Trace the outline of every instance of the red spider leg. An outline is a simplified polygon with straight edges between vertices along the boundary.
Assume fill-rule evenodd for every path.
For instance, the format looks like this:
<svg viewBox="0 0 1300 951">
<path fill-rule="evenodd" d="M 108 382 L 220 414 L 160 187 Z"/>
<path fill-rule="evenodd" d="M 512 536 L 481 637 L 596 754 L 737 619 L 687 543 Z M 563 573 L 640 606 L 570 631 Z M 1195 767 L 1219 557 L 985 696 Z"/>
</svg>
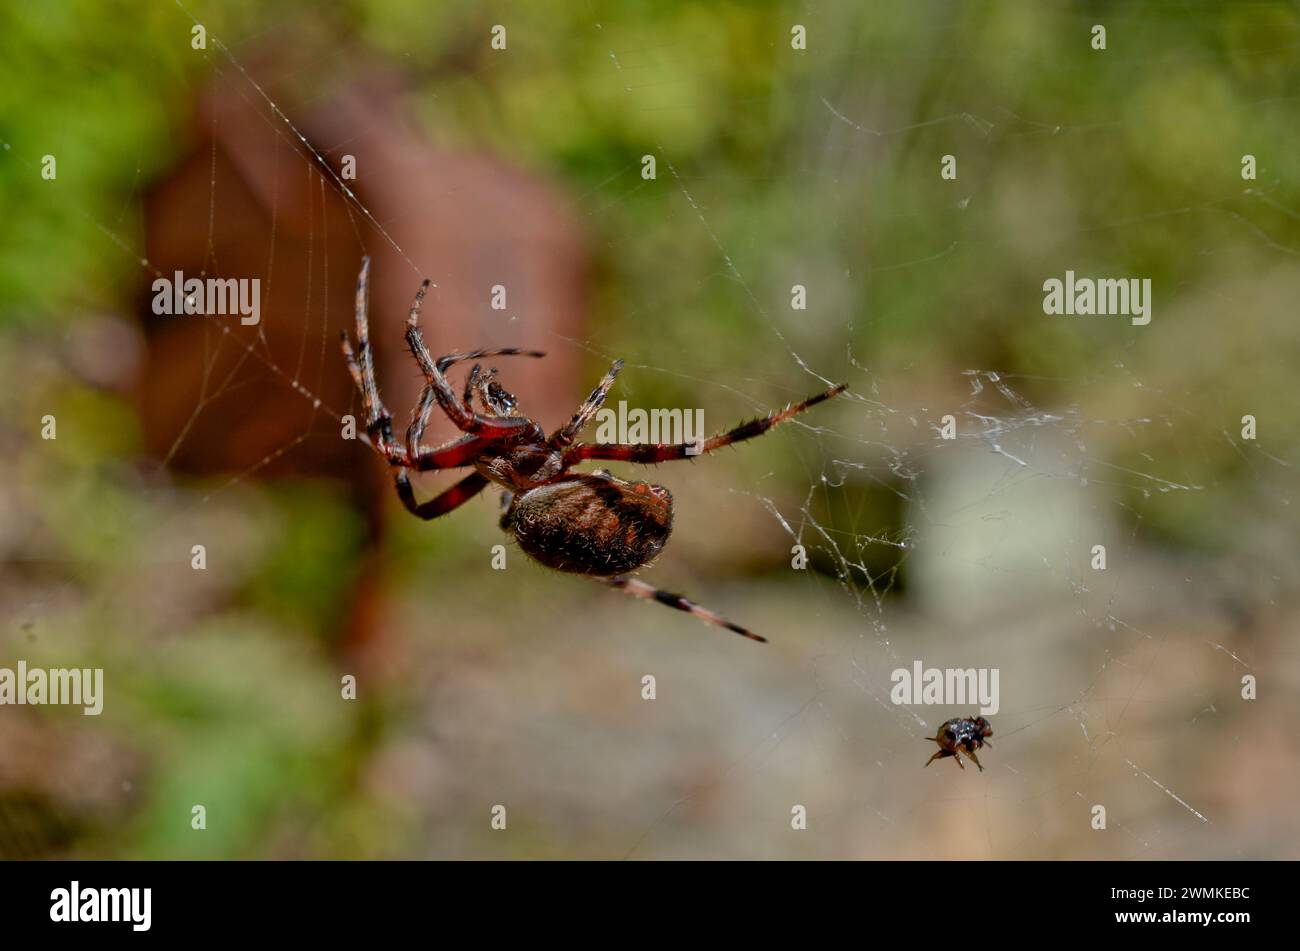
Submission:
<svg viewBox="0 0 1300 951">
<path fill-rule="evenodd" d="M 424 470 L 463 466 L 472 461 L 491 440 L 470 435 L 433 449 L 421 450 L 419 443 L 433 403 L 427 396 L 423 398 L 409 430 L 407 447 L 400 445 L 393 436 L 390 415 L 382 403 L 373 366 L 373 352 L 369 339 L 368 316 L 368 292 L 369 260 L 365 257 L 359 274 L 356 301 L 358 352 L 354 354 L 347 332 L 342 333 L 342 351 L 350 373 L 361 396 L 366 414 L 366 424 L 373 448 L 397 469 L 394 475 L 396 489 L 405 506 L 413 513 L 423 518 L 432 518 L 449 511 L 475 495 L 486 486 L 488 481 L 474 472 L 440 495 L 422 504 L 416 503 L 409 478 L 409 466 Z"/>
<path fill-rule="evenodd" d="M 653 601 L 691 614 L 707 623 L 721 627 L 755 641 L 766 643 L 767 639 L 727 620 L 719 615 L 681 596 L 664 591 L 629 576 L 618 576 L 610 578 L 587 576 L 593 580 L 619 590 L 634 597 Z"/>
<path fill-rule="evenodd" d="M 493 440 L 481 437 L 466 435 L 433 449 L 424 450 L 421 445 L 424 430 L 433 407 L 436 403 L 430 387 L 426 384 L 419 405 L 414 413 L 407 434 L 408 453 L 415 468 L 421 470 L 448 468 L 469 464 Z M 476 496 L 489 484 L 489 480 L 477 473 L 472 473 L 425 503 L 417 503 L 410 480 L 408 468 L 403 467 L 396 472 L 394 482 L 399 497 L 409 512 L 427 521 L 447 513 Z"/>
<path fill-rule="evenodd" d="M 550 437 L 549 443 L 561 448 L 569 446 L 599 410 L 624 364 L 624 360 L 618 359 L 613 364 L 602 380 L 581 405 L 569 422 Z"/>
<path fill-rule="evenodd" d="M 588 459 L 610 460 L 649 464 L 693 457 L 711 452 L 722 447 L 759 436 L 775 426 L 844 391 L 848 386 L 842 383 L 822 393 L 763 418 L 757 419 L 706 440 L 701 444 L 576 444 L 564 453 L 564 461 L 567 467 Z"/>
<path fill-rule="evenodd" d="M 490 417 L 472 412 L 460 403 L 443 373 L 443 369 L 456 361 L 490 355 L 517 355 L 542 356 L 539 352 L 513 349 L 496 351 L 475 351 L 469 354 L 456 354 L 441 358 L 435 363 L 424 341 L 418 325 L 419 314 L 425 294 L 431 282 L 426 279 L 421 285 L 409 313 L 406 334 L 407 343 L 426 378 L 427 384 L 438 404 L 453 423 L 464 432 L 497 440 L 513 437 L 529 432 L 536 425 L 524 417 Z"/>
<path fill-rule="evenodd" d="M 417 468 L 429 468 L 418 464 L 418 460 L 424 455 L 441 450 L 424 450 L 421 446 L 423 435 L 433 408 L 437 403 L 436 395 L 432 385 L 426 383 L 421 394 L 420 401 L 412 413 L 412 420 L 407 430 L 407 445 L 412 464 Z M 467 435 L 459 442 L 448 443 L 443 448 L 475 441 L 479 445 L 484 445 L 507 438 L 510 434 L 487 434 L 483 435 Z M 462 405 L 467 412 L 472 412 L 471 400 L 468 388 Z M 497 415 L 488 407 L 488 412 Z M 434 468 L 445 468 L 448 466 L 437 466 Z M 476 378 L 471 374 L 471 381 Z"/>
<path fill-rule="evenodd" d="M 475 496 L 488 484 L 488 480 L 475 471 L 434 498 L 423 503 L 416 502 L 410 479 L 410 468 L 402 465 L 394 471 L 394 482 L 397 493 L 403 504 L 412 514 L 427 520 L 447 513 Z M 411 461 L 413 467 L 420 471 L 454 468 L 470 464 L 492 440 L 470 435 L 465 435 L 442 446 L 431 449 L 417 449 Z"/>
<path fill-rule="evenodd" d="M 413 454 L 418 454 L 421 440 L 431 411 L 437 402 L 432 389 L 427 383 L 422 392 L 420 402 L 412 414 L 412 420 L 407 432 L 407 444 Z M 477 390 L 486 413 L 496 415 L 480 390 L 495 377 L 495 369 L 483 374 L 481 364 L 475 364 L 467 377 L 462 400 L 462 404 L 468 412 L 473 412 L 473 396 Z"/>
<path fill-rule="evenodd" d="M 470 474 L 435 497 L 423 503 L 417 503 L 409 479 L 407 469 L 399 470 L 396 480 L 398 494 L 406 508 L 413 514 L 425 520 L 429 520 L 445 514 L 478 495 L 489 483 L 488 479 L 476 472 Z"/>
<path fill-rule="evenodd" d="M 461 467 L 471 464 L 481 453 L 484 448 L 499 443 L 499 439 L 475 436 L 466 434 L 435 448 L 421 449 L 411 458 L 409 467 L 421 471 L 427 471 Z"/>
<path fill-rule="evenodd" d="M 468 437 L 431 450 L 420 451 L 418 459 L 413 459 L 409 448 L 398 443 L 392 433 L 391 416 L 382 403 L 373 366 L 373 352 L 369 339 L 368 314 L 368 284 L 370 260 L 365 256 L 359 275 L 356 298 L 356 312 L 358 351 L 354 354 L 347 332 L 342 332 L 341 347 L 349 371 L 361 395 L 367 418 L 367 432 L 371 437 L 373 446 L 390 464 L 401 467 L 414 466 L 421 469 L 449 468 L 464 465 L 488 439 Z M 427 420 L 427 411 L 422 416 Z"/>
</svg>

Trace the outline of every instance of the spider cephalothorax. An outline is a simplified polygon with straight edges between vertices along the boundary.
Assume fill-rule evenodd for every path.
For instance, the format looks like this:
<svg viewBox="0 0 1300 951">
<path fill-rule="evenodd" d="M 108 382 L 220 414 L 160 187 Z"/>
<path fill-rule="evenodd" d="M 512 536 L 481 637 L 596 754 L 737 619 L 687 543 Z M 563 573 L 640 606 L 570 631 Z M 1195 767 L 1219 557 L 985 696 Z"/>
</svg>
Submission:
<svg viewBox="0 0 1300 951">
<path fill-rule="evenodd" d="M 498 371 L 473 364 L 459 398 L 444 374 L 453 364 L 495 356 L 543 357 L 540 351 L 507 348 L 452 354 L 433 360 L 417 324 L 428 281 L 420 287 L 408 317 L 406 340 L 427 381 L 402 444 L 394 436 L 391 417 L 380 399 L 368 335 L 368 257 L 360 270 L 356 301 L 357 349 L 354 354 L 346 331 L 343 335 L 343 354 L 363 401 L 371 445 L 393 467 L 397 493 L 409 511 L 425 520 L 444 515 L 495 482 L 505 490 L 501 528 L 512 533 L 524 552 L 547 567 L 588 577 L 642 598 L 654 600 L 758 641 L 765 639 L 681 597 L 654 588 L 625 574 L 649 563 L 662 551 L 672 529 L 672 495 L 662 486 L 622 480 L 603 470 L 586 473 L 569 471 L 585 460 L 609 460 L 649 464 L 694 457 L 767 432 L 770 428 L 845 390 L 842 385 L 696 444 L 583 444 L 576 438 L 597 413 L 623 364 L 616 360 L 598 386 L 565 425 L 548 436 L 537 423 L 519 413 L 517 399 L 495 380 Z M 475 470 L 432 500 L 417 503 L 409 478 L 409 470 L 425 471 L 469 467 Z M 435 404 L 464 434 L 439 447 L 423 447 L 421 439 Z"/>
</svg>

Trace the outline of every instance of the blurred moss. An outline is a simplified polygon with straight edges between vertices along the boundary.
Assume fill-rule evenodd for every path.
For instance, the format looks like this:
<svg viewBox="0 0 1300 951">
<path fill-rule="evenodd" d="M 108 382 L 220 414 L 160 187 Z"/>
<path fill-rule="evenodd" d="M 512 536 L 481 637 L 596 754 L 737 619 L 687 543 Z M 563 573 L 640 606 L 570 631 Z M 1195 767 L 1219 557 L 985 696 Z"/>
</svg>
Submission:
<svg viewBox="0 0 1300 951">
<path fill-rule="evenodd" d="M 131 247 L 139 244 L 134 217 L 128 215 L 133 194 L 172 159 L 171 133 L 186 109 L 186 75 L 197 75 L 205 64 L 189 47 L 187 27 L 170 5 L 72 1 L 52 4 L 7 4 L 0 8 L 0 205 L 5 209 L 6 227 L 0 231 L 0 322 L 30 324 L 69 320 L 69 302 L 122 293 L 121 279 L 135 280 Z M 41 177 L 46 155 L 55 157 L 55 179 Z M 173 84 L 159 83 L 159 76 L 172 76 Z"/>
<path fill-rule="evenodd" d="M 313 650 L 246 614 L 198 626 L 147 670 L 125 685 L 142 724 L 147 724 L 151 754 L 148 809 L 137 813 L 128 855 L 180 858 L 264 855 L 263 830 L 289 816 L 301 819 L 324 812 L 335 783 L 342 781 L 340 752 L 346 749 L 348 731 L 343 728 L 351 703 L 340 698 L 338 679 Z M 195 830 L 191 822 L 195 804 L 205 807 L 207 829 Z"/>
<path fill-rule="evenodd" d="M 262 526 L 271 540 L 246 578 L 241 594 L 247 606 L 266 617 L 302 630 L 338 632 L 349 608 L 358 570 L 358 557 L 366 541 L 366 528 L 360 514 L 336 487 L 310 483 L 291 486 L 271 485 L 267 500 L 273 524 Z"/>
</svg>

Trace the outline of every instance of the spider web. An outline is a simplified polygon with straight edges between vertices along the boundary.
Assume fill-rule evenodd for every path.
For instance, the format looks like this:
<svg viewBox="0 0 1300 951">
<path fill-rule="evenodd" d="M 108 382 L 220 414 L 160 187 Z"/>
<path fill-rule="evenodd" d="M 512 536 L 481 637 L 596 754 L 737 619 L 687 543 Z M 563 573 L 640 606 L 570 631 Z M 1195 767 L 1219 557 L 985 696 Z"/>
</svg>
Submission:
<svg viewBox="0 0 1300 951">
<path fill-rule="evenodd" d="M 665 38 L 649 28 L 582 18 L 585 42 L 608 62 L 593 96 L 615 104 L 658 170 L 646 181 L 639 154 L 611 176 L 568 172 L 587 233 L 610 237 L 610 259 L 642 240 L 660 257 L 616 273 L 609 319 L 594 308 L 581 335 L 553 334 L 550 348 L 580 359 L 579 397 L 615 356 L 628 361 L 611 401 L 672 394 L 703 408 L 711 432 L 727 413 L 750 418 L 843 381 L 850 391 L 763 438 L 713 458 L 654 471 L 679 500 L 675 538 L 646 578 L 772 637 L 766 649 L 512 560 L 502 573 L 487 567 L 496 510 L 482 500 L 439 522 L 393 525 L 383 619 L 398 644 L 374 676 L 394 723 L 366 752 L 361 788 L 338 792 L 334 807 L 381 817 L 330 821 L 321 806 L 308 830 L 270 819 L 267 854 L 911 858 L 1163 858 L 1294 855 L 1297 827 L 1282 792 L 1298 778 L 1287 723 L 1298 669 L 1280 648 L 1295 619 L 1294 418 L 1275 391 L 1294 346 L 1283 308 L 1295 292 L 1300 222 L 1285 136 L 1264 136 L 1296 103 L 1293 79 L 1276 90 L 1258 77 L 1294 59 L 1297 43 L 1230 41 L 1237 22 L 1211 5 L 1156 3 L 1098 13 L 1065 6 L 1037 10 L 1039 46 L 990 66 L 1028 28 L 1005 10 L 985 18 L 923 3 L 914 13 L 858 13 L 853 5 L 773 6 L 762 14 L 761 68 L 738 90 L 705 65 L 727 45 L 716 30 Z M 343 374 L 319 298 L 266 309 L 258 329 L 221 324 L 219 346 L 243 350 L 237 373 L 210 381 L 193 419 L 259 377 L 315 410 L 310 426 L 249 467 L 204 484 L 147 484 L 128 529 L 149 538 L 122 570 L 139 582 L 106 598 L 120 612 L 143 607 L 175 675 L 206 688 L 203 651 L 175 644 L 174 630 L 202 631 L 234 659 L 217 674 L 305 699 L 271 703 L 281 741 L 326 760 L 349 742 L 349 713 L 321 700 L 338 677 L 327 649 L 218 604 L 269 542 L 255 526 L 279 501 L 257 478 L 360 410 L 321 398 L 323 374 Z M 344 142 L 313 141 L 238 53 L 243 45 L 209 32 L 205 65 L 258 109 L 291 157 L 283 179 L 341 193 L 362 246 L 390 248 L 411 270 L 382 280 L 416 284 L 433 262 L 414 259 L 335 171 Z M 896 705 L 890 674 L 919 660 L 927 667 L 998 669 L 1000 707 L 982 772 L 939 761 L 922 770 L 937 725 L 977 705 Z M 1153 277 L 1153 321 L 1043 315 L 1042 281 L 1079 275 Z M 140 593 L 163 559 L 153 554 L 226 525 L 226 566 L 180 582 L 188 608 L 162 608 Z M 1203 104 L 1215 152 L 1169 183 L 1156 117 L 1190 89 L 1224 96 Z M 697 147 L 688 114 L 713 80 L 712 103 L 739 149 L 765 148 L 750 181 L 722 154 Z M 512 56 L 540 56 L 547 77 L 564 84 L 568 66 L 508 13 Z M 163 276 L 117 222 L 93 224 L 146 277 Z M 122 670 L 142 645 L 120 630 L 98 649 Z M 264 331 L 275 322 L 302 325 L 297 352 L 277 351 Z M 145 834 L 126 849 L 184 855 L 189 846 Z M 1241 181 L 1239 158 L 1272 144 L 1256 181 Z M 331 270 L 355 271 L 320 242 L 321 299 Z M 1240 438 L 1242 415 L 1273 420 L 1257 441 Z M 1116 91 L 1112 102 L 1071 94 L 1072 82 Z M 60 600 L 47 592 L 19 611 L 38 619 Z M 106 790 L 99 808 L 131 814 L 131 801 Z M 1110 49 L 1088 48 L 1092 23 L 1108 25 Z M 202 23 L 206 10 L 177 3 L 177 24 Z M 505 835 L 487 824 L 493 804 L 510 810 Z M 1241 699 L 1244 674 L 1260 678 L 1260 700 Z M 807 27 L 808 51 L 789 49 L 792 25 Z M 956 156 L 957 179 L 940 179 L 940 158 Z M 807 310 L 790 307 L 794 284 L 807 288 Z M 286 809 L 295 789 L 262 790 Z M 639 694 L 645 674 L 657 680 L 653 702 Z M 1179 91 L 1160 101 L 1161 70 Z M 644 223 L 650 193 L 663 220 Z M 254 643 L 288 641 L 262 658 Z M 119 763 L 125 789 L 140 774 Z M 1230 37 L 1206 45 L 1200 29 Z M 234 720 L 229 737 L 256 730 Z"/>
</svg>

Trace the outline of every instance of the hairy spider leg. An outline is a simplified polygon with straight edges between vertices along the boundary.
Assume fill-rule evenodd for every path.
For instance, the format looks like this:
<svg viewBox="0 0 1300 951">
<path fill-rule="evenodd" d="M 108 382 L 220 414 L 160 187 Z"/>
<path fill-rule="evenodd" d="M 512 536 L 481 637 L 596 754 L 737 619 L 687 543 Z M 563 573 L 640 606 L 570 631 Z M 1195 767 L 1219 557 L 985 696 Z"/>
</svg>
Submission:
<svg viewBox="0 0 1300 951">
<path fill-rule="evenodd" d="M 435 449 L 423 450 L 418 446 L 434 400 L 423 397 L 410 427 L 406 447 L 397 442 L 392 432 L 392 420 L 380 397 L 373 362 L 373 352 L 369 339 L 368 314 L 368 284 L 370 261 L 368 256 L 363 258 L 356 294 L 357 353 L 353 351 L 347 332 L 341 334 L 342 351 L 350 373 L 361 396 L 366 416 L 366 427 L 373 448 L 394 468 L 395 489 L 406 508 L 421 518 L 435 518 L 475 496 L 488 482 L 475 472 L 424 504 L 416 503 L 409 477 L 409 467 L 436 469 L 463 466 L 472 460 L 489 440 L 470 435 L 461 437 Z"/>
<path fill-rule="evenodd" d="M 551 436 L 549 442 L 558 447 L 568 447 L 600 409 L 618 374 L 624 365 L 623 359 L 617 359 L 590 395 L 580 406 L 569 422 Z"/>
<path fill-rule="evenodd" d="M 848 385 L 841 384 L 799 403 L 789 405 L 783 410 L 747 423 L 697 444 L 576 444 L 565 453 L 564 462 L 569 466 L 588 459 L 610 460 L 649 464 L 695 457 L 731 444 L 760 436 L 775 426 L 844 391 Z"/>
<path fill-rule="evenodd" d="M 432 383 L 426 382 L 407 431 L 407 443 L 410 451 L 418 460 L 422 451 L 420 447 L 423 435 L 433 408 L 438 402 L 436 390 Z M 472 394 L 476 389 L 487 416 L 491 418 L 502 418 L 488 403 L 485 389 L 494 378 L 497 371 L 481 372 L 481 365 L 475 364 L 468 378 L 461 406 L 467 414 L 473 415 Z M 506 437 L 494 435 L 470 437 L 481 438 L 486 442 Z M 541 355 L 534 352 L 522 351 L 511 351 L 510 355 Z M 482 355 L 498 354 L 502 351 L 482 351 Z"/>
<path fill-rule="evenodd" d="M 936 759 L 946 757 L 954 754 L 941 748 L 941 749 L 935 752 L 926 762 L 925 767 L 929 767 L 927 766 Z"/>
<path fill-rule="evenodd" d="M 691 614 L 707 623 L 721 627 L 755 641 L 766 643 L 767 639 L 727 620 L 719 615 L 681 596 L 664 591 L 629 576 L 624 575 L 610 578 L 588 576 L 592 580 L 622 591 L 634 597 L 653 601 Z"/>
<path fill-rule="evenodd" d="M 409 453 L 419 456 L 423 435 L 433 408 L 437 404 L 431 388 L 426 384 L 421 393 L 420 399 L 412 414 L 412 418 L 407 430 L 406 438 Z"/>
<path fill-rule="evenodd" d="M 430 384 L 426 383 L 421 393 L 420 400 L 412 414 L 412 420 L 407 430 L 407 446 L 415 468 L 420 469 L 449 467 L 445 461 L 443 465 L 429 466 L 423 465 L 422 461 L 427 455 L 459 447 L 472 445 L 478 447 L 485 446 L 506 436 L 485 436 L 467 435 L 451 441 L 434 450 L 424 450 L 421 444 L 433 407 L 438 405 L 435 393 Z M 467 411 L 472 412 L 471 396 L 468 386 L 463 404 Z M 484 374 L 481 378 L 484 382 L 491 379 L 490 375 Z M 487 412 L 496 415 L 491 407 L 485 405 Z M 457 465 L 463 463 L 451 463 Z"/>
<path fill-rule="evenodd" d="M 374 404 L 366 392 L 365 378 L 345 334 L 342 343 L 342 349 L 350 371 L 367 407 L 368 421 L 367 430 L 371 437 L 372 447 L 391 465 L 397 468 L 396 476 L 400 494 L 411 464 L 417 469 L 424 470 L 456 467 L 466 465 L 489 440 L 475 436 L 464 436 L 433 449 L 425 450 L 418 447 L 433 402 L 432 398 L 427 399 L 408 429 L 407 446 L 416 448 L 417 456 L 412 460 L 409 450 L 396 442 L 391 431 L 391 418 L 382 407 L 376 419 L 373 409 Z M 379 399 L 376 389 L 374 399 Z"/>
<path fill-rule="evenodd" d="M 391 465 L 405 465 L 409 461 L 406 448 L 397 443 L 392 434 L 391 416 L 383 404 L 379 393 L 373 365 L 373 351 L 369 340 L 368 317 L 368 284 L 370 261 L 368 256 L 363 258 L 356 291 L 355 314 L 358 344 L 355 356 L 346 329 L 342 333 L 342 351 L 355 384 L 361 395 L 366 416 L 366 428 L 374 447 Z"/>
<path fill-rule="evenodd" d="M 445 414 L 460 430 L 475 436 L 481 436 L 491 441 L 500 440 L 528 432 L 535 425 L 525 417 L 490 417 L 473 412 L 459 402 L 444 374 L 445 368 L 458 361 L 493 355 L 522 355 L 540 357 L 543 353 L 512 348 L 500 350 L 481 350 L 446 356 L 435 362 L 424 341 L 418 325 L 419 315 L 424 297 L 431 282 L 427 279 L 422 282 L 408 315 L 406 338 L 409 347 L 426 379 L 426 385 Z"/>
<path fill-rule="evenodd" d="M 494 356 L 525 356 L 533 358 L 542 358 L 547 354 L 543 351 L 532 350 L 517 348 L 498 348 L 494 349 L 479 349 L 463 353 L 448 354 L 438 358 L 435 365 L 440 372 L 445 373 L 448 368 L 456 363 L 470 360 L 474 360 Z"/>
<path fill-rule="evenodd" d="M 364 257 L 359 275 L 356 302 L 358 346 L 355 355 L 347 332 L 343 331 L 341 342 L 343 355 L 361 397 L 366 414 L 366 425 L 373 447 L 391 465 L 404 468 L 410 466 L 421 469 L 440 469 L 463 465 L 477 453 L 469 450 L 487 442 L 473 437 L 464 437 L 432 450 L 421 450 L 413 460 L 409 446 L 399 444 L 392 432 L 392 417 L 382 403 L 373 364 L 373 352 L 369 339 L 368 316 L 368 297 L 369 257 Z"/>
<path fill-rule="evenodd" d="M 978 759 L 974 749 L 968 749 L 963 746 L 961 749 L 977 766 L 982 773 L 983 770 L 982 765 Z"/>
<path fill-rule="evenodd" d="M 403 467 L 395 474 L 395 483 L 398 494 L 407 510 L 418 517 L 429 520 L 446 514 L 477 495 L 489 484 L 489 480 L 477 473 L 472 473 L 437 496 L 423 503 L 417 503 L 409 477 L 409 470 Z M 430 386 L 426 384 L 407 432 L 407 445 L 418 461 L 422 459 L 439 458 L 446 462 L 462 458 L 460 465 L 467 464 L 486 445 L 493 440 L 472 436 L 464 436 L 445 444 L 433 453 L 426 455 L 421 448 L 423 433 L 436 400 Z M 464 403 L 468 409 L 470 405 L 470 389 L 467 385 Z M 472 373 L 470 378 L 477 381 L 477 375 Z M 491 375 L 484 375 L 484 380 L 490 379 Z"/>
</svg>

